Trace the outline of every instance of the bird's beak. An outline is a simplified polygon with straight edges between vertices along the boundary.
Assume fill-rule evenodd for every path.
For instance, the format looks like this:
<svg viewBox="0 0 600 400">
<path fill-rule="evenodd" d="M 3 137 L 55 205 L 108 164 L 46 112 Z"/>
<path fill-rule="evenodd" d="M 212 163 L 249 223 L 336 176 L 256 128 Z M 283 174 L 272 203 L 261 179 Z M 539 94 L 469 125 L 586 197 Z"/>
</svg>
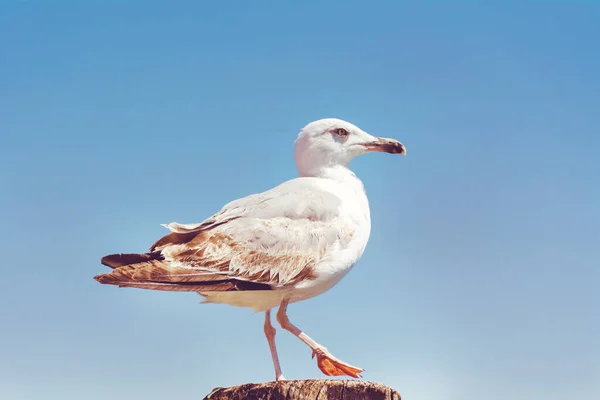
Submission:
<svg viewBox="0 0 600 400">
<path fill-rule="evenodd" d="M 396 140 L 388 138 L 375 138 L 375 140 L 363 144 L 363 145 L 367 152 L 386 152 L 388 153 L 406 155 L 406 150 L 403 144 Z"/>
</svg>

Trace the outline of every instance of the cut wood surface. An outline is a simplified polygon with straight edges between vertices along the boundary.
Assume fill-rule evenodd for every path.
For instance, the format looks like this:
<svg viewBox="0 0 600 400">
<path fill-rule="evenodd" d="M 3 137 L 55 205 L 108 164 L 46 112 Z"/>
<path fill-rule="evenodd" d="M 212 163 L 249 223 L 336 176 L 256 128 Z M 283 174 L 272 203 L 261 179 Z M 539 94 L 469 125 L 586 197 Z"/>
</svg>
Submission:
<svg viewBox="0 0 600 400">
<path fill-rule="evenodd" d="M 202 400 L 401 400 L 400 394 L 392 388 L 380 383 L 362 381 L 318 379 L 319 380 L 291 380 L 242 385 L 226 388 L 216 388 Z"/>
</svg>

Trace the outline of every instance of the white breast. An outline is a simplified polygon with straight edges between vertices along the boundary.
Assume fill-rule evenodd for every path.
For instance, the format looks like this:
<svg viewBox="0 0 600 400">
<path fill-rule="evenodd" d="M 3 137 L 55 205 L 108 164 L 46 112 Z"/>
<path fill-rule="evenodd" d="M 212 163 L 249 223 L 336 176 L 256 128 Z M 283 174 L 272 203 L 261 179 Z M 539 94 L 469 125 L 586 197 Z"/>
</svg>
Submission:
<svg viewBox="0 0 600 400">
<path fill-rule="evenodd" d="M 297 292 L 292 298 L 297 301 L 318 295 L 329 289 L 339 282 L 352 268 L 362 255 L 369 240 L 371 225 L 369 204 L 362 182 L 348 169 L 344 168 L 343 170 L 335 170 L 318 181 L 320 188 L 333 194 L 342 199 L 338 218 L 336 222 L 346 227 L 345 231 L 350 232 L 349 237 L 341 238 L 327 253 L 315 267 L 318 277 L 317 279 L 300 283 L 296 286 Z"/>
</svg>

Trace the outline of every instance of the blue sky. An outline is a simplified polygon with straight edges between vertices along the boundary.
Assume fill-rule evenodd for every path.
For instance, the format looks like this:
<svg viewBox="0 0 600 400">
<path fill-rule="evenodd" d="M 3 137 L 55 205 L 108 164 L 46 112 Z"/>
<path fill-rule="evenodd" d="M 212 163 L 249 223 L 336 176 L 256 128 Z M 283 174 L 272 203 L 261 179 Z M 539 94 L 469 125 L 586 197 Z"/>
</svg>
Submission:
<svg viewBox="0 0 600 400">
<path fill-rule="evenodd" d="M 152 399 L 201 397 L 214 387 L 272 380 L 272 364 L 262 330 L 263 315 L 221 305 L 199 305 L 199 296 L 101 286 L 91 278 L 106 269 L 98 262 L 105 253 L 143 251 L 165 231 L 159 223 L 202 221 L 230 200 L 267 189 L 296 175 L 292 144 L 300 128 L 313 119 L 336 117 L 349 120 L 374 135 L 399 138 L 408 148 L 408 156 L 365 155 L 351 165 L 365 184 L 372 208 L 372 237 L 362 260 L 338 286 L 314 299 L 289 307 L 290 319 L 341 359 L 366 369 L 364 379 L 387 383 L 400 391 L 406 400 L 600 398 L 600 95 L 600 4 L 596 2 L 361 2 L 357 1 L 251 2 L 61 2 L 7 1 L 0 3 L 0 209 L 3 274 L 0 283 L 0 397 L 7 399 Z M 283 370 L 289 379 L 322 377 L 305 345 L 281 329 L 277 337 Z"/>
</svg>

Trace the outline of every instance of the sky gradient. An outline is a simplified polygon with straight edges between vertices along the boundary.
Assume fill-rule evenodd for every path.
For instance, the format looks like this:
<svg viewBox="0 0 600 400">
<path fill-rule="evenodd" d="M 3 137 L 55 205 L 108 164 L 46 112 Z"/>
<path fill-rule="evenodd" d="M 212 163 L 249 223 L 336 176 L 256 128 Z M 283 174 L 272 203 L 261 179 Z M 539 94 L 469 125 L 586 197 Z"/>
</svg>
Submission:
<svg viewBox="0 0 600 400">
<path fill-rule="evenodd" d="M 262 330 L 263 314 L 221 305 L 199 305 L 199 295 L 123 289 L 97 284 L 92 276 L 108 270 L 98 262 L 105 253 L 143 251 L 166 231 L 159 223 L 201 221 L 235 198 L 265 190 L 296 175 L 292 144 L 300 128 L 316 118 L 344 118 L 376 136 L 394 137 L 407 145 L 407 157 L 371 153 L 355 160 L 351 166 L 364 183 L 371 203 L 372 233 L 365 254 L 348 276 L 324 295 L 289 307 L 289 319 L 340 358 L 365 370 L 364 379 L 393 385 L 407 400 L 600 399 L 600 28 L 600 2 L 440 2 L 342 1 L 113 2 L 4 1 L 0 3 L 0 234 L 3 258 L 0 288 L 0 398 L 14 400 L 47 399 L 135 399 L 202 398 L 214 387 L 273 380 L 272 362 Z M 284 375 L 291 379 L 322 377 L 307 347 L 289 333 L 278 329 L 277 338 Z"/>
</svg>

